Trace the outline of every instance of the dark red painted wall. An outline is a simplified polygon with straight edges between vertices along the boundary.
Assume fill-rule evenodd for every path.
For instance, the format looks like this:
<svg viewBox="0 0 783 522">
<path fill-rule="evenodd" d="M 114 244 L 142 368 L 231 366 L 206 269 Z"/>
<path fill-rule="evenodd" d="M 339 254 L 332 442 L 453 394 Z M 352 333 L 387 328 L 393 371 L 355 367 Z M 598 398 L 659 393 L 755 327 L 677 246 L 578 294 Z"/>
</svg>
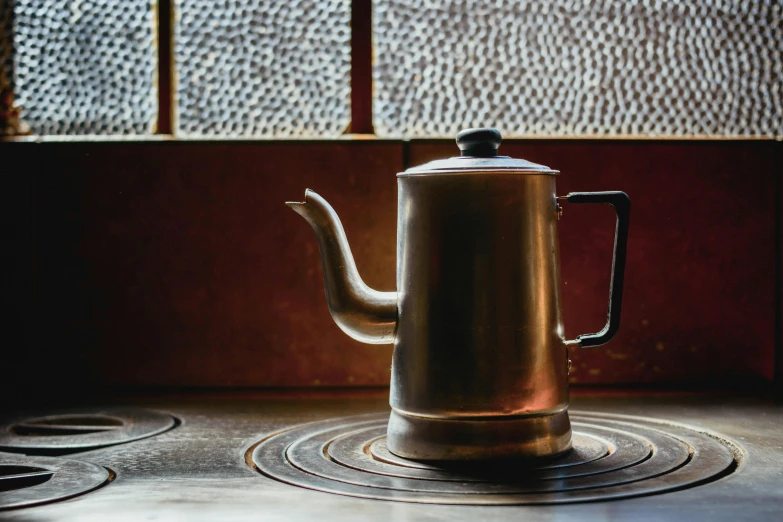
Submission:
<svg viewBox="0 0 783 522">
<path fill-rule="evenodd" d="M 451 142 L 398 142 L 369 140 L 326 142 L 0 143 L 5 166 L 4 216 L 9 225 L 5 299 L 14 305 L 8 335 L 18 340 L 4 349 L 11 383 L 38 380 L 53 390 L 77 382 L 92 386 L 259 386 L 382 385 L 388 382 L 391 347 L 362 345 L 349 339 L 332 322 L 325 305 L 317 243 L 307 223 L 283 205 L 284 200 L 301 199 L 305 186 L 316 190 L 334 205 L 341 217 L 365 282 L 382 290 L 394 290 L 396 174 L 406 158 L 411 165 L 457 153 Z M 574 383 L 715 383 L 772 378 L 775 364 L 776 292 L 776 227 L 781 147 L 776 141 L 698 142 L 525 140 L 504 143 L 501 152 L 561 169 L 559 191 L 625 190 L 633 203 L 623 323 L 618 339 L 604 347 L 573 351 Z M 570 337 L 599 329 L 605 319 L 614 219 L 610 207 L 566 205 L 560 229 L 566 331 Z"/>
</svg>

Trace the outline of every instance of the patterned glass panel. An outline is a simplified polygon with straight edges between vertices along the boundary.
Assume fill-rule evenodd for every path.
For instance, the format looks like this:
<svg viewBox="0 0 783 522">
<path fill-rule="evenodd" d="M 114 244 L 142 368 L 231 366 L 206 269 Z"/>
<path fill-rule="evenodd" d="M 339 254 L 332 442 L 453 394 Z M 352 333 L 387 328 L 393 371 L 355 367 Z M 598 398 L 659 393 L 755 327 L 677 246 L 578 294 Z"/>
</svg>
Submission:
<svg viewBox="0 0 783 522">
<path fill-rule="evenodd" d="M 722 136 L 783 135 L 783 0 L 550 0 L 452 0 L 374 0 L 374 126 L 381 136 L 453 136 L 460 129 L 473 126 L 495 126 L 506 135 L 635 135 L 669 136 L 716 135 Z"/>
<path fill-rule="evenodd" d="M 177 74 L 177 128 L 180 135 L 292 137 L 328 137 L 342 134 L 350 122 L 350 22 L 351 0 L 176 0 L 175 59 Z"/>
<path fill-rule="evenodd" d="M 16 106 L 21 109 L 21 118 L 35 134 L 142 134 L 152 132 L 157 115 L 155 10 L 157 0 L 0 0 L 2 32 L 0 46 L 5 64 L 3 78 L 13 88 Z"/>
</svg>

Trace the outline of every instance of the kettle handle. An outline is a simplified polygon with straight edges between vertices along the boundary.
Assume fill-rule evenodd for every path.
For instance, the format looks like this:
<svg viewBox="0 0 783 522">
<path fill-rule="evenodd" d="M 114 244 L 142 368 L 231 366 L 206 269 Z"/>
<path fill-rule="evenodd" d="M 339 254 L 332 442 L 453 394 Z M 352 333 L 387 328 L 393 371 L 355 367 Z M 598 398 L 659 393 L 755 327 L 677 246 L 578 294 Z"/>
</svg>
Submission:
<svg viewBox="0 0 783 522">
<path fill-rule="evenodd" d="M 564 199 L 571 203 L 599 203 L 611 205 L 615 210 L 617 216 L 609 300 L 607 322 L 603 329 L 596 333 L 579 335 L 575 340 L 566 342 L 566 344 L 578 344 L 583 347 L 598 346 L 609 342 L 616 334 L 619 329 L 620 322 L 628 235 L 630 214 L 630 199 L 626 193 L 618 191 L 608 191 L 606 192 L 573 192 L 560 199 Z"/>
</svg>

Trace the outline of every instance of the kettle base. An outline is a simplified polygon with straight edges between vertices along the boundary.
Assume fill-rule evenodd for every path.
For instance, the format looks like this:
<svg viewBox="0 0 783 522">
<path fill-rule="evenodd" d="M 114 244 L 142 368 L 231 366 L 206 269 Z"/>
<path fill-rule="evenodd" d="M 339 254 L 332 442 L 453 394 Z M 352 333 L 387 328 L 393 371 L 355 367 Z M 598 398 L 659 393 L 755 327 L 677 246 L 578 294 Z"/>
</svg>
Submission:
<svg viewBox="0 0 783 522">
<path fill-rule="evenodd" d="M 515 417 L 504 419 L 477 420 L 447 419 L 407 415 L 392 409 L 387 432 L 387 448 L 394 454 L 400 457 L 415 460 L 458 461 L 469 461 L 513 458 L 526 459 L 552 457 L 566 452 L 571 449 L 571 428 L 567 410 L 547 415 Z"/>
</svg>

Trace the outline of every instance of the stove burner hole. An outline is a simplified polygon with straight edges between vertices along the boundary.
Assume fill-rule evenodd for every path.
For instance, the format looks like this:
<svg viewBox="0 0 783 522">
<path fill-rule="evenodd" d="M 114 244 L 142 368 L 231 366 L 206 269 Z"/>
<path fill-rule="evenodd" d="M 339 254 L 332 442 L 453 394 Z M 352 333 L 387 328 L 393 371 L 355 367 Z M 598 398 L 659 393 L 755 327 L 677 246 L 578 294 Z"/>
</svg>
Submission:
<svg viewBox="0 0 783 522">
<path fill-rule="evenodd" d="M 0 492 L 4 492 L 39 485 L 51 479 L 53 472 L 45 469 L 28 466 L 16 465 L 4 465 L 0 464 Z"/>
<path fill-rule="evenodd" d="M 4 453 L 0 453 L 0 510 L 21 508 L 70 498 L 96 489 L 110 482 L 113 478 L 114 474 L 105 468 L 87 462 L 47 457 L 35 457 Z"/>
<path fill-rule="evenodd" d="M 142 409 L 130 408 L 111 408 L 98 410 L 87 410 L 39 417 L 11 419 L 8 423 L 0 426 L 0 451 L 20 452 L 28 454 L 49 455 L 63 455 L 79 451 L 129 442 L 160 434 L 176 426 L 177 422 L 172 416 L 165 413 Z"/>
<path fill-rule="evenodd" d="M 444 504 L 507 505 L 585 502 L 657 494 L 711 482 L 735 471 L 741 463 L 743 452 L 737 445 L 717 435 L 665 421 L 618 415 L 572 412 L 571 417 L 574 431 L 573 450 L 561 457 L 533 462 L 510 461 L 464 465 L 413 461 L 393 455 L 385 446 L 386 414 L 375 414 L 335 419 L 300 426 L 271 435 L 249 449 L 246 458 L 249 465 L 265 476 L 293 485 L 336 494 L 393 501 Z"/>
</svg>

